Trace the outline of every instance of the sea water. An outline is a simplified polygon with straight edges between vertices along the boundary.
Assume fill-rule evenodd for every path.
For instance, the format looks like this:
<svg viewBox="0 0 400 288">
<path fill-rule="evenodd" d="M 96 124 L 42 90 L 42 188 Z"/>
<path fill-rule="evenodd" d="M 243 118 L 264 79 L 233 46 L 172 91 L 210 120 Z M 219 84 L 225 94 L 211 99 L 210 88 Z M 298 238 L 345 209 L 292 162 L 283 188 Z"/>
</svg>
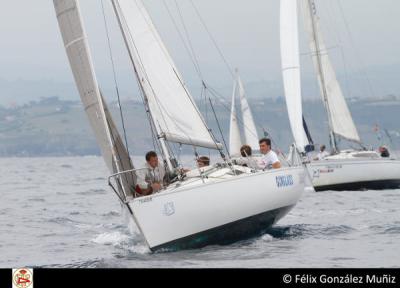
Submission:
<svg viewBox="0 0 400 288">
<path fill-rule="evenodd" d="M 89 157 L 51 158 L 0 158 L 0 268 L 26 266 L 45 267 L 251 267 L 400 267 L 400 190 L 324 192 L 306 192 L 296 207 L 275 226 L 262 236 L 224 246 L 210 246 L 200 249 L 173 252 L 151 253 L 135 225 L 123 212 L 115 195 L 107 185 L 108 172 L 101 157 Z"/>
</svg>

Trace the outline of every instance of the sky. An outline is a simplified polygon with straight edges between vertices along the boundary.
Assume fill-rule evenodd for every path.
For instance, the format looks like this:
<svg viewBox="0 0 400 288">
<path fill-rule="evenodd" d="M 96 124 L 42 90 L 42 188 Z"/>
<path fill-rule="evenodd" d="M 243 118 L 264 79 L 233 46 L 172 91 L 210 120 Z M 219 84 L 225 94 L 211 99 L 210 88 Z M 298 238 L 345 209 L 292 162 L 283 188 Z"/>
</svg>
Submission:
<svg viewBox="0 0 400 288">
<path fill-rule="evenodd" d="M 346 96 L 400 94 L 400 0 L 316 0 L 326 42 L 332 47 L 331 56 L 336 70 L 346 89 L 352 90 Z M 51 0 L 1 0 L 0 21 L 1 48 L 0 59 L 0 98 L 8 101 L 28 98 L 59 95 L 79 100 L 64 50 Z M 275 96 L 282 92 L 279 46 L 279 0 L 193 0 L 229 66 L 238 68 L 245 84 L 251 92 L 249 98 L 262 95 Z M 177 11 L 179 7 L 203 75 L 207 83 L 227 93 L 232 84 L 232 78 L 223 60 L 190 4 L 190 0 L 143 0 L 165 43 L 189 87 L 196 89 L 201 82 L 195 70 L 166 8 L 171 12 L 181 32 L 183 28 Z M 101 0 L 82 0 L 80 3 L 100 84 L 111 91 L 113 86 L 112 71 L 103 20 Z M 105 11 L 117 70 L 117 79 L 126 98 L 136 95 L 133 73 L 109 1 L 104 0 Z M 304 94 L 317 94 L 315 78 L 307 51 L 308 43 L 300 19 L 300 45 L 302 53 L 302 72 Z"/>
</svg>

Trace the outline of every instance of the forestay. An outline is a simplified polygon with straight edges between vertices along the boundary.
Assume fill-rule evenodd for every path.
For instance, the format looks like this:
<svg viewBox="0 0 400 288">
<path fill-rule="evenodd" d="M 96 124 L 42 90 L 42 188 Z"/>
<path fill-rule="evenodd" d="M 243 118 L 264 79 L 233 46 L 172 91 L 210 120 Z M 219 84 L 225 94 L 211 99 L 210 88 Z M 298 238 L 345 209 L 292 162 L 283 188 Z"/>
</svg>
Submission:
<svg viewBox="0 0 400 288">
<path fill-rule="evenodd" d="M 280 39 L 281 61 L 286 102 L 291 129 L 297 148 L 300 152 L 304 152 L 304 147 L 308 144 L 307 141 L 303 126 L 303 120 L 300 73 L 300 62 L 298 32 L 297 0 L 281 0 L 280 15 Z"/>
<path fill-rule="evenodd" d="M 231 156 L 240 154 L 241 143 L 241 139 L 237 116 L 236 112 L 235 103 L 237 83 L 235 82 L 234 81 L 234 86 L 232 96 L 231 112 L 230 119 L 230 125 L 229 146 L 229 151 Z"/>
<path fill-rule="evenodd" d="M 328 115 L 331 128 L 333 133 L 351 141 L 360 142 L 360 138 L 338 82 L 332 65 L 330 61 L 327 49 L 323 40 L 320 28 L 319 19 L 316 12 L 316 7 L 313 0 L 303 0 L 303 10 L 306 29 L 310 36 L 310 46 L 314 65 L 318 75 L 318 79 L 322 95 Z"/>
<path fill-rule="evenodd" d="M 79 93 L 86 113 L 106 164 L 111 173 L 117 173 L 123 171 L 129 170 L 133 168 L 130 158 L 104 101 L 99 89 L 93 66 L 86 35 L 83 25 L 78 4 L 76 0 L 54 0 L 54 5 L 61 33 L 70 64 Z M 136 181 L 134 173 L 121 178 L 122 182 L 118 184 L 123 186 L 125 193 L 129 194 L 130 187 L 134 185 Z"/>
<path fill-rule="evenodd" d="M 112 0 L 113 6 L 121 27 L 124 38 L 139 81 L 145 95 L 150 112 L 159 137 L 164 137 L 167 141 L 215 149 L 220 148 L 220 144 L 216 144 L 195 103 L 192 97 L 188 91 L 173 61 L 161 39 L 150 17 L 141 0 Z"/>
</svg>

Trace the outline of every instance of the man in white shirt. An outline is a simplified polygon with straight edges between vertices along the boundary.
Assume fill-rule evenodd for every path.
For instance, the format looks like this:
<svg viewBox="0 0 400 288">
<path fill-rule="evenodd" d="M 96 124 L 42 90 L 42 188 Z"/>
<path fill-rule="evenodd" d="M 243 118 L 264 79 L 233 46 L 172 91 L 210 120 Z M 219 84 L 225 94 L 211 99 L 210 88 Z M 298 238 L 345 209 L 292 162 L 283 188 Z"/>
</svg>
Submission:
<svg viewBox="0 0 400 288">
<path fill-rule="evenodd" d="M 315 159 L 314 157 L 314 160 L 322 160 L 328 156 L 331 155 L 326 151 L 326 147 L 325 145 L 321 145 L 320 147 L 320 151 L 317 155 Z"/>
<path fill-rule="evenodd" d="M 262 138 L 259 142 L 260 151 L 262 155 L 261 159 L 260 159 L 258 164 L 260 169 L 268 169 L 275 168 L 273 169 L 281 168 L 281 164 L 276 153 L 271 149 L 271 140 L 267 138 Z"/>
</svg>

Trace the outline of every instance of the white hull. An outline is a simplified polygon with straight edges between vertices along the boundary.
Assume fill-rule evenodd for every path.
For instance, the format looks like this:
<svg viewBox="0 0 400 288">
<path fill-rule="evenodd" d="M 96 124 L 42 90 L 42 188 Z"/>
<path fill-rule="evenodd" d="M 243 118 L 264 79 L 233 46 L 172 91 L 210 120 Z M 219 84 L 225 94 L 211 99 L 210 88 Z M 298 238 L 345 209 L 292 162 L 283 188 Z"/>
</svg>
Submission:
<svg viewBox="0 0 400 288">
<path fill-rule="evenodd" d="M 384 189 L 400 187 L 400 161 L 388 159 L 380 158 L 378 159 L 333 159 L 317 161 L 306 164 L 308 170 L 312 180 L 313 185 L 316 191 L 329 190 L 348 190 L 371 189 Z"/>
<path fill-rule="evenodd" d="M 129 202 L 133 215 L 151 250 L 156 250 L 162 248 L 178 249 L 199 247 L 210 244 L 216 244 L 229 241 L 232 237 L 237 240 L 253 234 L 259 233 L 268 228 L 285 215 L 298 201 L 304 190 L 304 167 L 299 167 L 258 172 L 236 176 L 227 179 L 213 180 L 208 183 L 202 183 L 199 178 L 196 182 L 149 196 L 137 198 Z"/>
</svg>

